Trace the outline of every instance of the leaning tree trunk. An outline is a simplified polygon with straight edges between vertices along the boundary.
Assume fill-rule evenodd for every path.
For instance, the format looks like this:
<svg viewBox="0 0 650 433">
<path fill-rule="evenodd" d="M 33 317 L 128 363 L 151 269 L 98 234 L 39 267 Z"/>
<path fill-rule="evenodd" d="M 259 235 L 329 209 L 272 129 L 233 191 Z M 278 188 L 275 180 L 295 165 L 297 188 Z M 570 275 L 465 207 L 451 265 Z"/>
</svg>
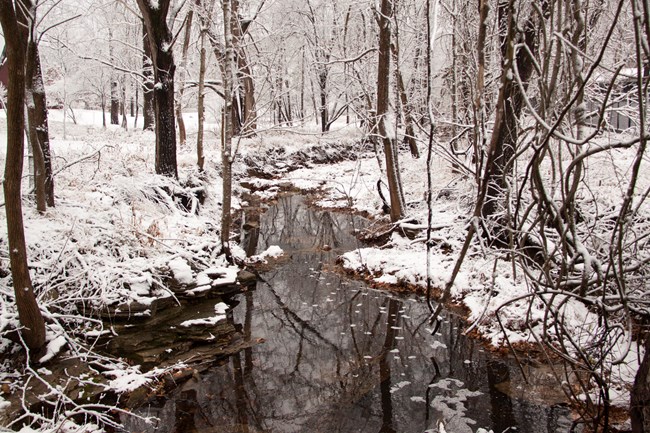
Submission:
<svg viewBox="0 0 650 433">
<path fill-rule="evenodd" d="M 147 0 L 137 0 L 144 19 L 151 50 L 154 74 L 154 98 L 155 120 L 156 150 L 155 167 L 156 173 L 171 177 L 177 178 L 176 134 L 175 129 L 174 94 L 174 80 L 175 66 L 171 47 L 173 36 L 167 25 L 166 19 L 170 4 L 170 0 L 160 0 L 156 6 Z"/>
<path fill-rule="evenodd" d="M 390 211 L 391 221 L 396 222 L 402 218 L 404 205 L 401 182 L 399 180 L 397 148 L 395 148 L 394 141 L 388 134 L 386 124 L 386 115 L 388 111 L 389 95 L 390 62 L 391 52 L 390 46 L 391 36 L 392 0 L 382 0 L 379 22 L 379 44 L 377 90 L 377 125 L 379 134 L 382 139 L 386 161 L 386 168 L 390 197 Z"/>
<path fill-rule="evenodd" d="M 413 109 L 410 103 L 409 103 L 403 76 L 399 67 L 399 50 L 398 41 L 390 45 L 395 58 L 396 72 L 397 90 L 399 94 L 399 100 L 403 111 L 403 115 L 405 126 L 405 131 L 404 142 L 408 143 L 411 154 L 414 158 L 419 158 L 420 155 L 416 140 L 414 126 Z"/>
<path fill-rule="evenodd" d="M 22 14 L 29 10 L 29 6 L 23 1 L 17 0 L 18 12 L 14 11 L 13 0 L 0 0 L 0 22 L 4 35 L 15 35 L 5 39 L 9 74 L 9 81 L 7 91 L 7 144 L 4 189 L 5 206 L 7 222 L 8 247 L 13 284 L 20 323 L 22 327 L 20 333 L 28 348 L 35 350 L 41 350 L 45 343 L 45 326 L 43 317 L 36 301 L 28 267 L 21 198 L 21 183 L 23 167 L 24 137 L 25 120 L 23 107 L 25 94 L 25 72 L 27 40 L 24 38 L 25 32 L 19 29 L 17 14 Z M 22 15 L 20 22 L 28 22 L 27 18 Z"/>
<path fill-rule="evenodd" d="M 502 40 L 503 68 L 501 80 L 501 87 L 497 101 L 495 121 L 486 163 L 485 171 L 486 193 L 482 208 L 482 217 L 492 217 L 498 213 L 499 205 L 508 186 L 507 178 L 512 170 L 511 160 L 515 153 L 518 137 L 518 122 L 524 102 L 524 97 L 514 77 L 513 63 L 516 62 L 518 73 L 522 82 L 526 85 L 534 71 L 532 59 L 521 49 L 516 50 L 517 26 L 515 15 L 514 1 L 510 0 L 507 4 L 499 4 L 499 21 L 505 23 L 507 28 L 505 36 Z M 532 17 L 526 21 L 523 37 L 529 51 L 535 53 L 536 35 L 535 24 Z"/>
</svg>

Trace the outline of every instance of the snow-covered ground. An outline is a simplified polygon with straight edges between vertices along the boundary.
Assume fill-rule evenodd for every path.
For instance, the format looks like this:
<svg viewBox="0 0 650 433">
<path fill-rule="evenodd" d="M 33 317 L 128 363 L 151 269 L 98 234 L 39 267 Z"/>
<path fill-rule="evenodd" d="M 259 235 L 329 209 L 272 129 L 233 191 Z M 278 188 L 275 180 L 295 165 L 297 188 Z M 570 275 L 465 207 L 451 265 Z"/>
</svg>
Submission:
<svg viewBox="0 0 650 433">
<path fill-rule="evenodd" d="M 218 233 L 221 210 L 221 186 L 216 123 L 208 124 L 206 150 L 208 163 L 202 175 L 196 168 L 194 136 L 190 133 L 187 145 L 179 148 L 179 182 L 154 174 L 154 134 L 132 129 L 132 118 L 127 131 L 115 126 L 101 129 L 101 114 L 75 109 L 77 125 L 68 120 L 64 134 L 61 113 L 52 109 L 50 119 L 57 205 L 40 216 L 30 200 L 25 200 L 24 217 L 32 276 L 40 303 L 48 319 L 49 358 L 66 349 L 79 357 L 77 338 L 80 333 L 98 332 L 99 323 L 79 318 L 73 305 L 83 298 L 91 298 L 96 308 L 104 304 L 148 303 L 154 298 L 174 296 L 159 282 L 160 274 L 169 273 L 185 285 L 202 279 L 201 270 L 228 267 L 221 255 Z M 443 288 L 451 274 L 466 234 L 476 192 L 472 181 L 453 172 L 449 164 L 435 155 L 433 164 L 432 255 L 427 259 L 424 231 L 412 240 L 394 233 L 386 245 L 350 251 L 341 258 L 348 270 L 362 273 L 381 286 L 401 285 L 423 290 L 429 277 L 435 288 Z M 490 344 L 535 343 L 535 327 L 540 325 L 544 310 L 541 299 L 529 304 L 531 289 L 513 264 L 477 241 L 470 251 L 452 288 L 453 300 L 467 309 L 469 321 Z M 281 180 L 265 180 L 262 198 L 270 198 L 280 189 L 276 186 L 290 184 L 299 189 L 323 190 L 317 205 L 330 208 L 351 208 L 374 217 L 377 229 L 388 225 L 377 190 L 377 181 L 383 176 L 377 159 L 367 152 L 360 159 L 320 165 L 308 163 L 297 171 L 286 169 Z M 353 126 L 334 125 L 334 132 L 324 137 L 313 126 L 294 132 L 271 130 L 237 143 L 240 152 L 235 164 L 239 180 L 244 177 L 244 160 L 283 149 L 276 159 L 311 146 L 326 146 L 330 143 L 355 143 L 363 133 Z M 427 221 L 426 190 L 426 157 L 415 159 L 403 152 L 401 167 L 409 217 L 417 219 L 416 228 Z M 613 400 L 622 406 L 628 405 L 629 390 L 641 356 L 635 342 L 628 346 L 630 334 L 623 334 L 620 343 L 620 362 L 611 373 Z M 600 324 L 596 315 L 576 299 L 559 299 L 577 339 L 589 340 Z M 145 374 L 121 361 L 110 361 L 114 367 L 108 374 L 107 388 L 125 392 L 153 379 L 156 371 Z M 10 277 L 0 278 L 0 333 L 17 326 Z M 205 200 L 198 213 L 185 211 L 172 201 L 175 193 L 205 184 Z M 593 183 L 612 187 L 600 201 L 615 201 L 618 185 L 607 171 L 593 170 Z M 0 257 L 2 269 L 8 270 L 5 214 L 0 215 Z M 13 371 L 0 368 L 0 381 L 18 392 L 22 383 Z M 630 155 L 621 150 L 617 167 L 623 171 L 629 169 Z M 0 350 L 18 352 L 18 348 L 5 338 L 0 338 Z M 641 190 L 650 184 L 650 170 L 642 170 Z M 5 133 L 0 135 L 0 165 L 4 166 Z M 196 116 L 190 112 L 186 117 L 190 132 Z M 0 396 L 0 413 L 8 405 Z M 243 204 L 235 199 L 235 208 Z"/>
</svg>

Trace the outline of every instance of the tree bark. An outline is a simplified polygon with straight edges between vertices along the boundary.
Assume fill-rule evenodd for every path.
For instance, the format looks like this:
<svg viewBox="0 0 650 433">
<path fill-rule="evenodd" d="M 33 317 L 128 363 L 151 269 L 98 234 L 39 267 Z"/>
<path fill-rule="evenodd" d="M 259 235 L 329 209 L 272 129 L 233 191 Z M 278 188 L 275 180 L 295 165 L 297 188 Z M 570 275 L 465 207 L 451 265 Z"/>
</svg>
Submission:
<svg viewBox="0 0 650 433">
<path fill-rule="evenodd" d="M 122 82 L 121 89 L 121 101 L 120 105 L 122 118 L 122 122 L 121 125 L 123 129 L 128 130 L 128 121 L 126 111 L 126 84 L 126 78 L 127 77 L 123 76 L 121 82 Z"/>
<path fill-rule="evenodd" d="M 529 57 L 524 54 L 524 50 L 515 50 L 517 31 L 514 6 L 514 1 L 510 0 L 509 3 L 499 5 L 499 20 L 505 24 L 507 28 L 506 33 L 502 40 L 503 67 L 501 79 L 501 86 L 497 102 L 495 121 L 485 168 L 486 172 L 487 192 L 482 208 L 482 217 L 489 217 L 497 214 L 503 193 L 508 187 L 507 178 L 512 169 L 510 162 L 515 153 L 518 136 L 518 122 L 524 102 L 524 96 L 513 76 L 514 72 L 513 63 L 517 61 L 517 68 L 521 81 L 526 85 L 534 70 L 533 64 Z M 535 52 L 536 36 L 535 25 L 532 16 L 526 22 L 524 30 L 524 41 L 531 53 Z"/>
<path fill-rule="evenodd" d="M 232 0 L 231 9 L 231 27 L 233 42 L 233 53 L 237 67 L 237 81 L 242 87 L 241 92 L 237 92 L 238 101 L 238 106 L 233 106 L 235 118 L 232 119 L 238 119 L 238 128 L 233 131 L 233 135 L 243 134 L 248 135 L 253 134 L 256 129 L 256 119 L 257 115 L 255 95 L 254 94 L 255 87 L 250 66 L 243 42 L 243 38 L 250 23 L 243 23 L 239 15 L 239 0 Z"/>
<path fill-rule="evenodd" d="M 319 108 L 320 112 L 321 132 L 325 133 L 329 130 L 328 113 L 327 88 L 328 72 L 325 66 L 321 66 L 318 75 L 318 80 L 320 100 L 320 106 Z"/>
<path fill-rule="evenodd" d="M 412 113 L 412 107 L 408 100 L 406 89 L 401 71 L 399 67 L 399 48 L 397 40 L 391 47 L 395 60 L 396 70 L 397 90 L 399 94 L 400 102 L 403 112 L 405 127 L 405 131 L 404 142 L 408 144 L 411 154 L 415 158 L 421 157 L 416 142 L 414 126 L 414 121 Z"/>
<path fill-rule="evenodd" d="M 486 125 L 487 121 L 486 108 L 485 74 L 486 64 L 487 28 L 487 24 L 490 8 L 489 0 L 479 0 L 479 28 L 477 44 L 477 64 L 476 97 L 474 101 L 474 116 L 473 147 L 475 167 L 475 176 L 476 184 L 480 185 L 483 166 L 484 149 L 486 144 Z"/>
<path fill-rule="evenodd" d="M 116 75 L 115 69 L 113 67 L 111 70 L 110 99 L 110 123 L 113 125 L 119 125 L 119 98 L 118 81 Z M 115 60 L 113 51 L 114 51 L 112 43 L 112 32 L 109 28 L 109 56 L 111 64 L 114 64 Z"/>
<path fill-rule="evenodd" d="M 143 15 L 151 50 L 154 76 L 154 99 L 155 121 L 156 149 L 155 167 L 156 173 L 171 177 L 178 178 L 177 167 L 176 140 L 174 102 L 174 79 L 175 67 L 172 48 L 172 35 L 167 25 L 166 19 L 170 4 L 170 0 L 161 0 L 155 9 L 148 0 L 136 0 Z"/>
<path fill-rule="evenodd" d="M 386 168 L 390 198 L 390 211 L 391 221 L 395 222 L 403 218 L 403 211 L 404 205 L 401 182 L 399 181 L 398 162 L 398 157 L 393 138 L 388 136 L 386 124 L 386 116 L 388 111 L 389 97 L 390 64 L 391 50 L 390 46 L 391 40 L 391 21 L 393 14 L 392 0 L 382 0 L 379 21 L 379 44 L 377 90 L 377 125 L 379 134 L 382 139 L 386 161 Z"/>
<path fill-rule="evenodd" d="M 224 32 L 225 42 L 223 62 L 224 108 L 222 124 L 222 203 L 221 236 L 222 250 L 229 262 L 232 262 L 232 256 L 230 248 L 230 232 L 232 220 L 231 213 L 232 183 L 232 138 L 233 134 L 232 123 L 233 87 L 233 81 L 236 76 L 235 70 L 235 62 L 233 44 L 233 39 L 231 22 L 232 18 L 231 0 L 222 0 L 223 15 L 224 21 Z"/>
<path fill-rule="evenodd" d="M 0 21 L 4 35 L 15 35 L 5 39 L 9 74 L 9 80 L 7 92 L 7 147 L 4 186 L 4 193 L 11 272 L 19 317 L 22 328 L 20 332 L 27 347 L 33 350 L 41 350 L 45 343 L 45 327 L 44 320 L 36 300 L 29 272 L 22 211 L 21 190 L 21 181 L 23 168 L 24 134 L 25 118 L 24 120 L 25 74 L 27 40 L 24 39 L 24 31 L 19 30 L 18 14 L 23 14 L 29 10 L 29 5 L 22 0 L 17 1 L 17 12 L 14 8 L 12 0 L 0 0 Z M 32 23 L 26 16 L 21 16 L 20 21 Z"/>
<path fill-rule="evenodd" d="M 636 374 L 634 384 L 630 395 L 631 399 L 630 404 L 630 414 L 632 430 L 633 433 L 639 433 L 650 432 L 650 334 L 645 339 L 645 351 L 643 359 Z"/>
<path fill-rule="evenodd" d="M 178 96 L 176 100 L 176 119 L 179 131 L 179 141 L 181 146 L 186 143 L 186 129 L 182 113 L 182 100 L 184 92 L 185 72 L 187 65 L 188 50 L 190 42 L 191 32 L 193 21 L 194 10 L 190 9 L 187 14 L 182 52 L 181 64 L 179 74 L 179 85 Z"/>
<path fill-rule="evenodd" d="M 119 104 L 119 93 L 118 89 L 119 85 L 118 80 L 114 78 L 111 82 L 111 87 L 110 110 L 110 123 L 113 125 L 119 125 L 119 111 L 120 113 Z"/>
<path fill-rule="evenodd" d="M 252 135 L 256 128 L 256 104 L 254 96 L 254 85 L 252 74 L 243 46 L 239 46 L 245 32 L 242 28 L 242 24 L 237 12 L 238 2 L 232 2 L 230 9 L 230 26 L 228 30 L 232 40 L 233 60 L 237 67 L 233 74 L 233 80 L 231 84 L 233 90 L 231 99 L 229 119 L 233 136 L 241 134 Z M 205 15 L 209 16 L 209 11 L 204 11 L 201 17 L 203 24 L 208 30 L 208 38 L 221 69 L 222 75 L 226 74 L 224 68 L 225 62 L 225 49 L 220 42 L 218 35 L 208 27 L 209 23 Z M 242 82 L 243 88 L 239 87 Z"/>
<path fill-rule="evenodd" d="M 198 90 L 198 120 L 197 143 L 197 164 L 200 172 L 204 171 L 204 164 L 205 160 L 204 153 L 204 132 L 205 110 L 205 85 L 206 63 L 206 50 L 204 45 L 205 39 L 205 32 L 202 29 L 200 39 L 200 64 Z"/>
<path fill-rule="evenodd" d="M 142 25 L 143 29 L 143 71 L 144 81 L 142 85 L 143 95 L 143 130 L 154 130 L 155 124 L 154 95 L 153 91 L 154 87 L 153 80 L 154 80 L 153 76 L 151 48 L 147 31 L 146 26 L 143 19 Z"/>
<path fill-rule="evenodd" d="M 34 157 L 34 176 L 37 208 L 40 213 L 45 212 L 47 206 L 54 207 L 54 187 L 49 139 L 49 131 L 46 98 L 38 47 L 33 29 L 30 33 L 31 23 L 26 21 L 20 21 L 25 16 L 19 13 L 18 17 L 21 29 L 24 33 L 23 37 L 27 44 L 25 79 L 26 79 L 26 96 L 25 101 L 27 109 L 29 132 L 28 130 L 29 141 L 32 146 L 32 153 Z M 35 17 L 36 9 L 31 0 L 24 0 L 24 4 L 28 6 L 31 16 Z"/>
</svg>

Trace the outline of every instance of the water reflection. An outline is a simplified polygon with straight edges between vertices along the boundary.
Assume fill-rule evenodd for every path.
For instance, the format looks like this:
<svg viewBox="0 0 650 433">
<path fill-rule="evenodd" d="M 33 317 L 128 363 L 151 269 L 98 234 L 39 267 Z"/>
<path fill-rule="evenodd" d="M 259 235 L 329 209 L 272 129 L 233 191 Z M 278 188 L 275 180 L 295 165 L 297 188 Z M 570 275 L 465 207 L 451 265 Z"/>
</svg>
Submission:
<svg viewBox="0 0 650 433">
<path fill-rule="evenodd" d="M 245 350 L 188 382 L 168 399 L 142 409 L 142 414 L 150 413 L 159 417 L 158 432 L 262 432 L 411 432 L 436 431 L 441 421 L 450 433 L 475 433 L 479 427 L 494 431 L 563 432 L 570 430 L 567 410 L 561 406 L 548 407 L 526 399 L 515 399 L 500 390 L 500 385 L 516 386 L 519 374 L 516 367 L 493 358 L 476 341 L 462 337 L 462 323 L 452 315 L 445 317 L 436 336 L 431 336 L 427 321 L 428 309 L 422 301 L 413 297 L 400 297 L 367 288 L 364 284 L 344 278 L 329 269 L 336 255 L 356 247 L 356 240 L 350 234 L 360 222 L 346 215 L 311 211 L 298 197 L 283 199 L 251 225 L 260 229 L 244 238 L 247 251 L 255 242 L 258 252 L 277 244 L 292 258 L 287 264 L 263 275 L 265 279 L 254 292 L 243 294 L 234 312 L 234 321 L 241 324 L 246 339 L 264 339 L 264 343 Z M 129 431 L 154 431 L 133 421 Z"/>
</svg>

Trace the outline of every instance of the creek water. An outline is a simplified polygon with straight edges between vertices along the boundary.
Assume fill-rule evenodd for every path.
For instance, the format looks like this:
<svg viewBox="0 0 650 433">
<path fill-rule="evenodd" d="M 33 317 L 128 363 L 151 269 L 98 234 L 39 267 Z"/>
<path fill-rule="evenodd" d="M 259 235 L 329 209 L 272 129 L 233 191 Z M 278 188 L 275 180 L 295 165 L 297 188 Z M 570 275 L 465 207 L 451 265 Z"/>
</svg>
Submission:
<svg viewBox="0 0 650 433">
<path fill-rule="evenodd" d="M 524 367 L 529 383 L 523 381 L 520 369 L 514 362 L 486 351 L 480 342 L 462 335 L 464 322 L 452 314 L 445 315 L 435 335 L 431 334 L 426 303 L 421 297 L 397 295 L 373 289 L 336 271 L 334 263 L 337 255 L 359 246 L 353 232 L 364 224 L 363 220 L 346 214 L 312 210 L 297 195 L 282 198 L 264 214 L 249 218 L 242 242 L 249 253 L 260 252 L 273 245 L 281 246 L 287 256 L 266 273 L 255 289 L 235 296 L 232 319 L 245 338 L 261 342 L 235 354 L 195 376 L 170 394 L 135 411 L 140 415 L 157 417 L 157 421 L 148 424 L 133 417 L 123 419 L 126 430 L 133 432 L 430 432 L 446 431 L 450 433 L 505 432 L 554 433 L 570 431 L 570 411 L 562 402 L 557 387 L 543 368 Z"/>
</svg>

